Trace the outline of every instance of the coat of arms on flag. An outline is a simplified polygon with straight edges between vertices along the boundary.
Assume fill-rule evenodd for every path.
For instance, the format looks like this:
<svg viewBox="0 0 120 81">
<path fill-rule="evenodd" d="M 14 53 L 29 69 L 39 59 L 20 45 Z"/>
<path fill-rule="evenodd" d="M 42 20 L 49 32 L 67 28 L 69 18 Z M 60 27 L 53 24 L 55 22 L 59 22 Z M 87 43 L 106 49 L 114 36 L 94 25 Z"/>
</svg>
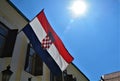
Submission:
<svg viewBox="0 0 120 81">
<path fill-rule="evenodd" d="M 51 33 L 50 31 L 42 41 L 41 44 L 42 44 L 42 48 L 45 49 L 49 49 L 49 48 L 54 41 L 54 39 Z"/>
</svg>

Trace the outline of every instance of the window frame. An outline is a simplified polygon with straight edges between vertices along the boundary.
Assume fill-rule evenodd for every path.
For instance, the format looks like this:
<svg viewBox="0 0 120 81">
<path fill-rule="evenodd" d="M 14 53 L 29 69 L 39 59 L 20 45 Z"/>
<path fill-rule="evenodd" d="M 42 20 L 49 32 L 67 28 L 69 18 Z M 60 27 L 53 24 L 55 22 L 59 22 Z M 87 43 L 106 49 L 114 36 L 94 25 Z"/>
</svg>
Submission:
<svg viewBox="0 0 120 81">
<path fill-rule="evenodd" d="M 43 62 L 39 55 L 35 52 L 33 48 L 31 44 L 29 43 L 27 47 L 26 59 L 24 68 L 24 72 L 25 70 L 28 74 L 29 73 L 34 76 L 39 76 L 43 75 Z M 33 50 L 34 51 L 33 55 L 30 55 L 31 50 Z M 32 65 L 29 63 L 32 62 Z M 30 60 L 33 59 L 35 60 Z M 39 66 L 38 67 L 38 65 L 39 65 Z"/>
<path fill-rule="evenodd" d="M 50 81 L 64 81 L 63 78 L 63 73 L 60 75 L 56 75 L 58 76 L 54 75 L 51 71 L 50 73 Z"/>
<path fill-rule="evenodd" d="M 0 58 L 8 57 L 12 57 L 13 52 L 16 39 L 17 35 L 18 29 L 11 29 L 6 26 L 6 25 L 1 22 L 0 23 L 0 27 L 3 27 L 3 32 L 5 28 L 6 31 L 7 29 L 7 33 L 5 36 L 2 32 L 1 34 L 2 31 L 0 31 L 0 36 L 4 38 L 5 38 L 4 45 L 3 44 L 3 49 L 2 49 L 0 54 Z"/>
</svg>

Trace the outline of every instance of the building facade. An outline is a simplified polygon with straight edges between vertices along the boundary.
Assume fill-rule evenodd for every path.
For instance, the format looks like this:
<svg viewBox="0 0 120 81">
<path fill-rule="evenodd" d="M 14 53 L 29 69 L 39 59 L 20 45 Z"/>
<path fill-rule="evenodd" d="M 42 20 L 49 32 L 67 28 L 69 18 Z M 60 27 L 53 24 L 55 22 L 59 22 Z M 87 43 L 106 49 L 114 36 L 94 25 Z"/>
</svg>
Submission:
<svg viewBox="0 0 120 81">
<path fill-rule="evenodd" d="M 100 81 L 120 81 L 120 72 L 114 72 L 112 73 L 106 74 L 102 76 Z"/>
<path fill-rule="evenodd" d="M 25 35 L 21 30 L 29 21 L 26 17 L 19 12 L 9 0 L 0 0 L 0 81 L 89 81 L 89 80 L 76 66 L 72 63 L 68 66 L 66 70 L 62 73 L 62 75 L 57 76 L 52 74 L 49 69 L 44 63 L 38 55 L 34 50 L 31 45 L 29 41 Z"/>
</svg>

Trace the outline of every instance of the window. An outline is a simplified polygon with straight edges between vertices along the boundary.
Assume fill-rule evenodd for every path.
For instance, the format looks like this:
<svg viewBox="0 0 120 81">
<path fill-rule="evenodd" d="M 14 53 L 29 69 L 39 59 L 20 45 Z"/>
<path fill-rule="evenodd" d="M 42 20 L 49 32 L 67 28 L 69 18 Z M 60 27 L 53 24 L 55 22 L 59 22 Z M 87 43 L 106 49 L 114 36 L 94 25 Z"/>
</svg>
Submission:
<svg viewBox="0 0 120 81">
<path fill-rule="evenodd" d="M 67 74 L 67 70 L 65 70 L 61 75 L 57 76 L 51 73 L 53 72 L 50 72 L 50 81 L 77 81 L 75 76 L 74 79 L 72 74 Z"/>
<path fill-rule="evenodd" d="M 7 57 L 12 57 L 12 54 L 15 42 L 17 34 L 17 31 L 19 30 L 15 29 L 11 30 L 12 29 L 7 28 L 5 25 L 0 22 L 0 58 Z"/>
<path fill-rule="evenodd" d="M 73 77 L 70 73 L 68 76 L 68 73 L 65 77 L 64 75 L 64 81 L 73 81 Z"/>
<path fill-rule="evenodd" d="M 74 79 L 72 74 L 67 74 L 67 70 L 66 69 L 63 73 L 64 79 L 64 81 L 77 81 L 76 78 L 75 76 Z"/>
<path fill-rule="evenodd" d="M 43 63 L 40 57 L 34 50 L 30 44 L 28 44 L 27 53 L 25 67 L 25 71 L 35 76 L 38 76 L 43 74 Z"/>
<path fill-rule="evenodd" d="M 63 81 L 63 79 L 62 75 L 56 76 L 54 74 L 53 75 L 51 71 L 50 74 L 50 81 Z"/>
</svg>

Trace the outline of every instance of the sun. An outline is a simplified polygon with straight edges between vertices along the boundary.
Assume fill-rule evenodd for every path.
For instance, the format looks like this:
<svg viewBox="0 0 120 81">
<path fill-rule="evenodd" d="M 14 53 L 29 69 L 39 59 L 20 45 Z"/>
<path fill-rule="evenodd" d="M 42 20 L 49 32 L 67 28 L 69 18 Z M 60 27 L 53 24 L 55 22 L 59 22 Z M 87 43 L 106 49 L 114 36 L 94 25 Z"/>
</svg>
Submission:
<svg viewBox="0 0 120 81">
<path fill-rule="evenodd" d="M 85 1 L 81 0 L 75 0 L 72 4 L 69 9 L 71 10 L 75 17 L 76 16 L 84 15 L 87 9 L 87 5 Z"/>
</svg>

